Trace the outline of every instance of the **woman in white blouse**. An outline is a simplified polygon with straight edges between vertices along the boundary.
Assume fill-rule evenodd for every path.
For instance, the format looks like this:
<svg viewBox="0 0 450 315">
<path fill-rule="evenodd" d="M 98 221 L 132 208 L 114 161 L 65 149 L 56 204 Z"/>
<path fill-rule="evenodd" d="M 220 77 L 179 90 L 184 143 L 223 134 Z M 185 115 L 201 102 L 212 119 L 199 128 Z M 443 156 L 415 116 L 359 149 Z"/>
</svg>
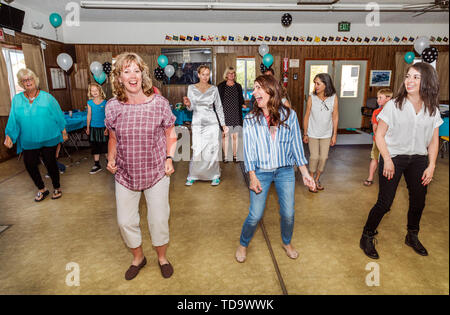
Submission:
<svg viewBox="0 0 450 315">
<path fill-rule="evenodd" d="M 443 122 L 440 116 L 438 99 L 439 91 L 439 83 L 436 71 L 430 64 L 420 62 L 408 67 L 404 82 L 397 94 L 396 98 L 388 102 L 378 116 L 378 126 L 376 136 L 376 142 L 381 154 L 379 169 L 379 193 L 377 202 L 370 212 L 360 242 L 360 247 L 368 257 L 375 259 L 379 257 L 374 245 L 374 237 L 377 233 L 377 228 L 385 213 L 389 211 L 394 199 L 397 187 L 403 174 L 405 179 L 409 193 L 409 208 L 407 218 L 407 232 L 405 243 L 422 256 L 428 256 L 427 251 L 418 239 L 419 225 L 423 210 L 425 206 L 425 198 L 428 184 L 432 181 L 439 144 L 439 127 Z"/>
</svg>

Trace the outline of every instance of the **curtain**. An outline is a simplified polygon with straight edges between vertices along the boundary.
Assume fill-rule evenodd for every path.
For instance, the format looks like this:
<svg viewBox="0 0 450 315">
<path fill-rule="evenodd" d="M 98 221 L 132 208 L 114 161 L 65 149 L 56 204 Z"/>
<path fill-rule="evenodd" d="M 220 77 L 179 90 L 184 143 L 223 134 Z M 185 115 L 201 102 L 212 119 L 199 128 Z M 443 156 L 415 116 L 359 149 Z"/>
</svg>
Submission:
<svg viewBox="0 0 450 315">
<path fill-rule="evenodd" d="M 22 43 L 22 47 L 27 68 L 31 70 L 38 76 L 40 83 L 39 89 L 49 92 L 48 87 L 47 79 L 46 70 L 44 66 L 44 62 L 42 57 L 41 50 L 40 46 L 24 43 Z"/>
<path fill-rule="evenodd" d="M 215 77 L 215 85 L 219 85 L 223 80 L 224 82 L 223 75 L 227 67 L 232 67 L 236 69 L 236 63 L 237 55 L 232 53 L 217 53 L 216 56 L 216 64 L 215 75 L 213 75 L 213 80 Z"/>
<path fill-rule="evenodd" d="M 112 53 L 110 52 L 88 52 L 88 69 L 89 69 L 92 62 L 97 61 L 101 63 L 102 64 L 107 61 L 111 63 L 112 63 Z M 105 82 L 101 85 L 106 95 L 107 99 L 111 98 L 113 96 L 112 93 L 112 89 L 110 81 L 108 75 L 107 78 Z M 96 82 L 93 76 L 93 75 L 89 70 L 89 81 L 93 83 L 95 83 Z"/>
<path fill-rule="evenodd" d="M 449 101 L 449 53 L 448 51 L 446 52 L 439 52 L 439 54 L 436 63 L 436 69 L 438 74 L 440 87 L 439 100 L 442 101 Z"/>
<path fill-rule="evenodd" d="M 6 64 L 2 53 L 0 51 L 0 76 L 2 79 L 0 82 L 0 116 L 9 116 L 11 104 L 10 92 L 8 80 L 8 74 Z"/>
</svg>

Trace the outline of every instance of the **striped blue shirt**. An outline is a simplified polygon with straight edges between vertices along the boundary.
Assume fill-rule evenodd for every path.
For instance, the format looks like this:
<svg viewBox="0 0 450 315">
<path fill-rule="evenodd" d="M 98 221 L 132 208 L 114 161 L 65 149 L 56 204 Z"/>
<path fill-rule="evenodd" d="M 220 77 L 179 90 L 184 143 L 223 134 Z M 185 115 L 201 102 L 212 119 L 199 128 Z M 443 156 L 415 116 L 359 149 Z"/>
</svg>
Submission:
<svg viewBox="0 0 450 315">
<path fill-rule="evenodd" d="M 266 119 L 262 114 L 259 120 L 251 112 L 245 117 L 243 126 L 244 144 L 244 160 L 246 172 L 253 171 L 257 168 L 270 170 L 282 167 L 295 165 L 302 166 L 308 163 L 304 153 L 301 133 L 297 117 L 295 111 L 291 110 L 288 118 L 285 123 L 287 126 L 278 126 L 274 140 L 272 137 Z M 284 111 L 280 111 L 282 121 L 285 116 Z"/>
</svg>

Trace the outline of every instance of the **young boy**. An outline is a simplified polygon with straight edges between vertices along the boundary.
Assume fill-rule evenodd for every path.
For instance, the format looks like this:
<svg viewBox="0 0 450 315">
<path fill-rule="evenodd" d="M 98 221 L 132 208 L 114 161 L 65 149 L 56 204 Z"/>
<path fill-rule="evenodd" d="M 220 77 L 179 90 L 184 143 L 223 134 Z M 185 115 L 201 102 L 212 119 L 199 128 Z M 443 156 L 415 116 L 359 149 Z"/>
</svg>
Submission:
<svg viewBox="0 0 450 315">
<path fill-rule="evenodd" d="M 380 89 L 377 93 L 377 104 L 380 106 L 373 112 L 371 120 L 373 128 L 373 144 L 371 152 L 371 160 L 369 168 L 369 174 L 368 178 L 364 182 L 364 186 L 370 186 L 373 184 L 373 180 L 374 174 L 378 166 L 378 162 L 380 154 L 375 142 L 375 135 L 378 123 L 376 118 L 383 108 L 386 103 L 392 98 L 393 94 L 392 90 L 388 88 L 383 88 L 385 89 Z"/>
</svg>

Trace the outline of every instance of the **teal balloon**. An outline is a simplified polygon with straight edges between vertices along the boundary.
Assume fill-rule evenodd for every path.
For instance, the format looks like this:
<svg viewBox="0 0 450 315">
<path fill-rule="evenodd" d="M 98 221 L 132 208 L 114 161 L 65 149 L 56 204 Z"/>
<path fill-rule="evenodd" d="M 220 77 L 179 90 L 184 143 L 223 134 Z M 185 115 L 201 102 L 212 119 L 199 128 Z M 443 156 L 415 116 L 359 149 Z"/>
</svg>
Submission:
<svg viewBox="0 0 450 315">
<path fill-rule="evenodd" d="M 94 78 L 96 82 L 100 84 L 100 85 L 104 83 L 106 79 L 106 74 L 107 73 L 103 72 L 98 76 L 94 74 Z"/>
<path fill-rule="evenodd" d="M 163 68 L 167 66 L 168 62 L 168 58 L 164 55 L 160 55 L 158 58 L 157 63 L 158 61 L 159 66 L 161 66 Z"/>
<path fill-rule="evenodd" d="M 262 61 L 263 63 L 266 67 L 270 67 L 273 63 L 274 59 L 272 55 L 270 54 L 265 54 L 263 57 Z"/>
<path fill-rule="evenodd" d="M 49 15 L 49 20 L 52 26 L 56 28 L 60 26 L 62 23 L 62 16 L 57 13 L 53 13 Z"/>
<path fill-rule="evenodd" d="M 414 61 L 415 57 L 415 56 L 414 52 L 407 52 L 404 57 L 404 60 L 409 64 L 410 64 Z"/>
</svg>

